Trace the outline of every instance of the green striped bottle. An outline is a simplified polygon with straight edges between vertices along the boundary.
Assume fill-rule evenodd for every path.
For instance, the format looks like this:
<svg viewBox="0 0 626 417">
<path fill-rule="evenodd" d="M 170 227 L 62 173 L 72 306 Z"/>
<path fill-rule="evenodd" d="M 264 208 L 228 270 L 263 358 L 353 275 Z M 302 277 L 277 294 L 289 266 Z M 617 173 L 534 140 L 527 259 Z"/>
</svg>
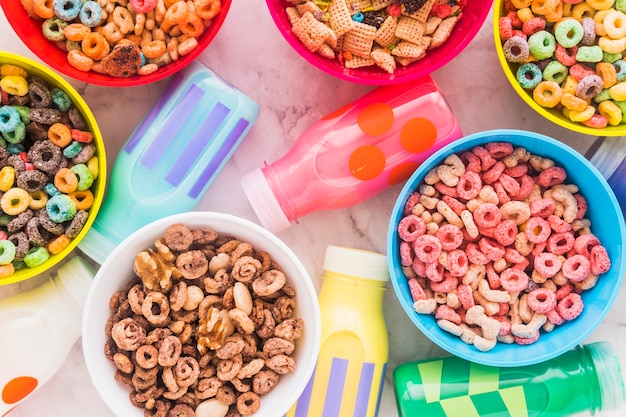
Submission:
<svg viewBox="0 0 626 417">
<path fill-rule="evenodd" d="M 397 405 L 401 417 L 539 417 L 594 416 L 598 411 L 614 410 L 626 403 L 626 392 L 618 358 L 612 346 L 605 341 L 580 346 L 555 358 L 538 364 L 520 367 L 495 367 L 478 364 L 453 356 L 401 364 L 393 372 Z"/>
</svg>

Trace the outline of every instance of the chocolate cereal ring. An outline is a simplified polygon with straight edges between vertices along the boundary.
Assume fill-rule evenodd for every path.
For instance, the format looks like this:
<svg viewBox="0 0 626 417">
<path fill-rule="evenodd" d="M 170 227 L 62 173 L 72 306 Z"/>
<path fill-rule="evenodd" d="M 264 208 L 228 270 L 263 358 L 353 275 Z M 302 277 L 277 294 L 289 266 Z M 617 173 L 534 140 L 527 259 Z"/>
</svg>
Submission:
<svg viewBox="0 0 626 417">
<path fill-rule="evenodd" d="M 167 297 L 163 293 L 157 292 L 151 292 L 146 295 L 142 304 L 142 312 L 144 317 L 152 324 L 156 326 L 160 326 L 168 323 L 170 311 L 169 303 Z"/>
<path fill-rule="evenodd" d="M 203 253 L 198 250 L 185 252 L 178 256 L 176 260 L 176 265 L 185 279 L 192 279 L 199 278 L 204 275 L 205 275 L 208 270 L 209 262 Z"/>
<path fill-rule="evenodd" d="M 171 367 L 175 365 L 179 358 L 181 354 L 182 350 L 182 343 L 178 337 L 171 335 L 163 339 L 159 348 L 158 361 L 159 365 L 166 367 Z"/>
<path fill-rule="evenodd" d="M 15 245 L 16 249 L 16 253 L 14 259 L 17 260 L 22 260 L 28 251 L 30 247 L 29 241 L 27 235 L 23 232 L 19 232 L 8 236 L 7 240 L 11 241 Z"/>
<path fill-rule="evenodd" d="M 45 229 L 43 229 L 43 235 L 42 232 L 40 222 L 38 217 L 32 217 L 28 222 L 25 230 L 30 242 L 36 246 L 45 246 L 49 240 Z"/>
<path fill-rule="evenodd" d="M 31 209 L 28 209 L 23 212 L 12 218 L 12 220 L 6 225 L 8 233 L 14 233 L 20 230 L 25 227 L 29 220 L 33 217 L 34 213 Z"/>
<path fill-rule="evenodd" d="M 40 220 L 40 223 L 44 229 L 55 235 L 59 235 L 64 233 L 64 225 L 56 222 L 52 221 L 49 216 L 47 210 L 38 210 L 38 216 Z"/>
<path fill-rule="evenodd" d="M 64 232 L 67 236 L 73 239 L 77 236 L 83 228 L 87 221 L 89 215 L 87 211 L 83 210 L 78 210 L 68 226 L 66 228 Z"/>
<path fill-rule="evenodd" d="M 58 147 L 48 140 L 44 140 L 35 143 L 28 152 L 28 158 L 37 169 L 49 174 L 53 174 L 57 171 L 62 159 L 62 153 L 59 147 Z"/>
<path fill-rule="evenodd" d="M 145 369 L 152 369 L 158 365 L 158 350 L 155 346 L 151 345 L 143 345 L 136 350 L 135 355 L 136 364 Z"/>
<path fill-rule="evenodd" d="M 80 113 L 76 108 L 73 107 L 68 110 L 68 116 L 71 124 L 75 129 L 84 130 L 87 128 L 86 124 L 83 118 Z"/>
<path fill-rule="evenodd" d="M 193 234 L 191 230 L 182 224 L 175 224 L 168 227 L 165 232 L 164 237 L 165 244 L 171 249 L 175 251 L 186 251 L 190 247 L 193 242 Z"/>
<path fill-rule="evenodd" d="M 23 189 L 30 193 L 42 190 L 45 185 L 48 181 L 48 176 L 44 173 L 40 171 L 36 170 L 25 170 L 25 171 L 18 173 L 16 181 L 18 187 Z"/>
<path fill-rule="evenodd" d="M 240 414 L 245 415 L 249 415 L 257 412 L 260 407 L 260 399 L 259 395 L 254 392 L 250 391 L 241 394 L 237 400 L 237 410 Z"/>
<path fill-rule="evenodd" d="M 52 105 L 52 100 L 49 88 L 42 80 L 33 77 L 29 77 L 29 90 L 28 95 L 30 99 L 30 103 L 31 107 L 36 108 L 48 108 Z"/>
</svg>

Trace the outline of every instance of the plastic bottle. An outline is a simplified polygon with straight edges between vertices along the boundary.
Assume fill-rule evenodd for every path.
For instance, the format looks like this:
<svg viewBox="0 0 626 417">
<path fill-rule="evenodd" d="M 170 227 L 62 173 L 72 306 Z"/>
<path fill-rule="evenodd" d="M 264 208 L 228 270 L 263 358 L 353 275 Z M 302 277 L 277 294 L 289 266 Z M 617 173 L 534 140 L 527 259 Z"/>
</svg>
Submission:
<svg viewBox="0 0 626 417">
<path fill-rule="evenodd" d="M 626 148 L 624 145 L 622 137 L 608 137 L 606 138 L 600 138 L 598 142 L 593 145 L 585 155 L 590 161 L 601 173 L 613 190 L 620 205 L 626 220 Z"/>
<path fill-rule="evenodd" d="M 66 359 L 72 347 L 81 335 L 82 313 L 88 290 L 95 274 L 94 268 L 79 256 L 75 256 L 57 269 L 56 276 L 52 276 L 43 284 L 32 290 L 16 294 L 0 301 L 0 416 L 4 416 L 25 398 L 44 384 L 58 371 Z"/>
<path fill-rule="evenodd" d="M 348 207 L 376 195 L 388 187 L 406 180 L 423 161 L 434 152 L 448 143 L 462 136 L 461 129 L 445 98 L 431 77 L 427 76 L 409 83 L 380 87 L 349 104 L 329 114 L 309 127 L 298 139 L 290 151 L 273 163 L 250 172 L 241 178 L 242 187 L 263 226 L 275 233 L 288 227 L 299 218 L 314 211 Z"/>
<path fill-rule="evenodd" d="M 398 409 L 401 417 L 493 417 L 497 416 L 526 417 L 543 417 L 592 416 L 599 412 L 618 409 L 626 402 L 626 392 L 619 359 L 613 347 L 607 342 L 597 342 L 577 347 L 553 359 L 536 364 L 520 367 L 500 368 L 476 364 L 454 356 L 402 364 L 394 370 L 395 391 Z"/>
<path fill-rule="evenodd" d="M 388 359 L 388 339 L 383 312 L 383 297 L 385 285 L 389 278 L 386 256 L 373 252 L 337 246 L 328 246 L 326 252 L 323 267 L 325 271 L 319 297 L 322 322 L 320 351 L 316 368 L 302 395 L 286 416 L 291 417 L 351 416 L 358 417 L 375 417 L 378 411 Z"/>
</svg>

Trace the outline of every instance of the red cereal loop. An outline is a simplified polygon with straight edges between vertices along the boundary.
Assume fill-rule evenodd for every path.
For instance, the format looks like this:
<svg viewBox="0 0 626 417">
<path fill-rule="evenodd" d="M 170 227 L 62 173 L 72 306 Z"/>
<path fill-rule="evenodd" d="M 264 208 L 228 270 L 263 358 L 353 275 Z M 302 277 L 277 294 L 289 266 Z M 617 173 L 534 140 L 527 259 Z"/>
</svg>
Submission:
<svg viewBox="0 0 626 417">
<path fill-rule="evenodd" d="M 521 29 L 522 25 L 523 24 L 518 15 L 517 12 L 512 10 L 507 13 L 507 17 L 511 20 L 512 27 L 516 29 Z"/>
<path fill-rule="evenodd" d="M 567 176 L 565 169 L 557 166 L 553 166 L 544 170 L 539 174 L 538 181 L 539 185 L 543 187 L 550 187 L 554 185 L 563 183 Z"/>
<path fill-rule="evenodd" d="M 495 239 L 495 233 L 496 227 L 484 228 L 486 227 L 478 227 L 478 228 L 480 235 Z M 482 236 L 479 236 L 479 240 L 481 237 Z"/>
<path fill-rule="evenodd" d="M 577 202 L 578 208 L 578 212 L 575 218 L 577 219 L 581 219 L 585 216 L 588 206 L 585 197 L 578 193 L 573 195 Z"/>
<path fill-rule="evenodd" d="M 546 242 L 538 242 L 540 243 L 535 243 L 531 253 L 532 256 L 536 256 L 544 251 L 546 247 Z"/>
<path fill-rule="evenodd" d="M 512 37 L 512 33 L 513 27 L 511 20 L 508 16 L 504 16 L 499 18 L 499 30 L 500 36 L 503 42 L 507 40 Z"/>
<path fill-rule="evenodd" d="M 481 173 L 481 161 L 475 154 L 470 151 L 464 151 L 460 156 L 461 159 L 466 167 L 466 171 L 469 171 L 477 173 Z"/>
<path fill-rule="evenodd" d="M 581 122 L 583 124 L 588 127 L 600 129 L 604 128 L 608 125 L 608 121 L 607 117 L 604 116 L 599 114 L 594 114 L 592 117 L 586 120 Z"/>
<path fill-rule="evenodd" d="M 583 309 L 584 305 L 583 301 L 580 295 L 573 292 L 564 297 L 561 301 L 559 301 L 555 310 L 558 312 L 559 316 L 568 321 L 574 319 L 580 315 Z"/>
<path fill-rule="evenodd" d="M 511 329 L 511 322 L 505 317 L 503 317 L 503 314 L 500 314 L 492 316 L 492 318 L 500 322 L 500 331 L 499 329 L 498 335 L 502 336 L 510 333 Z"/>
<path fill-rule="evenodd" d="M 534 268 L 542 277 L 546 278 L 550 278 L 556 275 L 561 269 L 562 263 L 558 256 L 552 253 L 548 252 L 543 252 L 535 256 L 533 263 Z"/>
<path fill-rule="evenodd" d="M 505 253 L 504 247 L 494 240 L 488 237 L 483 237 L 478 241 L 478 246 L 481 252 L 491 261 L 495 261 L 503 257 Z"/>
<path fill-rule="evenodd" d="M 520 29 L 514 29 L 512 34 L 513 36 L 517 36 L 525 40 L 527 40 L 527 35 Z"/>
<path fill-rule="evenodd" d="M 502 288 L 510 292 L 520 292 L 527 288 L 529 280 L 528 275 L 523 271 L 518 270 L 513 268 L 507 268 L 500 274 L 501 284 Z"/>
<path fill-rule="evenodd" d="M 514 336 L 514 340 L 516 344 L 523 345 L 529 345 L 534 343 L 538 340 L 540 336 L 540 332 L 538 331 L 537 331 L 534 336 L 527 338 L 516 336 Z"/>
<path fill-rule="evenodd" d="M 498 181 L 493 185 L 493 186 L 500 203 L 501 204 L 511 201 L 511 197 L 506 191 L 503 185 Z"/>
<path fill-rule="evenodd" d="M 590 255 L 591 248 L 595 246 L 600 244 L 600 240 L 594 235 L 590 233 L 579 235 L 575 240 L 574 245 L 574 249 L 577 254 L 581 254 L 587 257 L 591 256 Z"/>
<path fill-rule="evenodd" d="M 411 266 L 412 270 L 419 276 L 422 277 L 426 277 L 426 265 L 425 263 L 420 261 L 416 258 L 415 257 Z"/>
<path fill-rule="evenodd" d="M 547 219 L 548 222 L 553 231 L 557 233 L 564 233 L 568 232 L 572 230 L 572 228 L 571 224 L 566 222 L 566 221 L 555 215 L 549 215 Z"/>
<path fill-rule="evenodd" d="M 531 202 L 529 206 L 531 215 L 535 217 L 540 217 L 546 219 L 554 213 L 556 207 L 554 199 L 545 198 L 541 198 Z"/>
<path fill-rule="evenodd" d="M 562 267 L 562 271 L 565 277 L 574 282 L 581 282 L 588 276 L 591 271 L 591 267 L 590 262 L 588 258 L 580 254 L 576 254 L 569 258 L 563 263 Z"/>
<path fill-rule="evenodd" d="M 474 264 L 479 265 L 485 265 L 489 263 L 490 259 L 484 254 L 480 250 L 476 243 L 468 243 L 466 249 L 466 253 L 469 261 Z"/>
<path fill-rule="evenodd" d="M 412 213 L 414 206 L 418 203 L 420 198 L 420 194 L 417 192 L 413 192 L 408 198 L 404 208 L 403 215 L 406 216 Z"/>
<path fill-rule="evenodd" d="M 522 31 L 529 36 L 539 31 L 543 30 L 546 26 L 546 22 L 543 18 L 539 17 L 534 17 L 529 19 L 523 23 L 522 27 Z"/>
<path fill-rule="evenodd" d="M 459 197 L 466 200 L 470 200 L 477 197 L 482 187 L 482 181 L 480 177 L 477 173 L 470 171 L 466 171 L 459 179 L 456 187 L 457 191 Z"/>
<path fill-rule="evenodd" d="M 517 269 L 521 271 L 526 271 L 526 269 L 530 263 L 529 259 L 525 257 L 522 262 L 514 264 L 512 268 L 515 269 Z"/>
<path fill-rule="evenodd" d="M 605 247 L 601 245 L 597 245 L 592 247 L 590 251 L 590 261 L 591 273 L 598 275 L 602 274 L 606 272 L 610 269 L 611 265 L 611 261 L 608 255 L 607 251 Z"/>
<path fill-rule="evenodd" d="M 456 214 L 460 216 L 463 211 L 467 209 L 466 205 L 460 201 L 456 198 L 448 195 L 443 195 L 442 199 Z"/>
<path fill-rule="evenodd" d="M 535 183 L 533 179 L 528 175 L 522 175 L 519 179 L 520 188 L 518 193 L 513 196 L 516 200 L 523 200 L 527 198 L 531 193 L 533 189 Z"/>
<path fill-rule="evenodd" d="M 441 292 L 448 293 L 454 290 L 459 285 L 459 280 L 455 277 L 448 273 L 444 273 L 444 277 L 443 281 L 437 282 L 431 282 L 430 285 L 431 289 L 436 292 Z"/>
<path fill-rule="evenodd" d="M 558 43 L 556 45 L 555 56 L 558 61 L 563 65 L 567 67 L 571 67 L 577 63 L 576 56 L 578 49 L 578 45 L 570 48 L 566 48 Z"/>
<path fill-rule="evenodd" d="M 423 262 L 427 264 L 436 262 L 437 261 L 442 249 L 442 245 L 440 241 L 434 236 L 425 234 L 420 236 L 414 241 L 413 245 L 413 249 L 415 253 L 416 258 Z"/>
<path fill-rule="evenodd" d="M 513 248 L 507 247 L 505 250 L 504 259 L 508 262 L 514 264 L 518 264 L 523 262 L 526 258 L 522 255 L 515 249 Z"/>
<path fill-rule="evenodd" d="M 490 263 L 486 265 L 486 272 L 487 280 L 491 289 L 496 289 L 500 288 L 501 284 L 500 276 L 499 275 L 495 270 L 493 266 L 494 265 Z"/>
<path fill-rule="evenodd" d="M 504 246 L 507 246 L 514 243 L 518 230 L 516 223 L 512 220 L 508 219 L 501 222 L 496 226 L 494 232 L 493 236 L 497 242 Z"/>
<path fill-rule="evenodd" d="M 455 249 L 448 252 L 447 259 L 448 264 L 447 265 L 448 270 L 451 276 L 456 277 L 463 277 L 467 272 L 469 267 L 469 263 L 467 255 L 464 251 L 459 249 Z"/>
<path fill-rule="evenodd" d="M 520 191 L 520 183 L 514 178 L 508 175 L 503 173 L 498 179 L 498 181 L 503 187 L 507 194 L 511 196 L 517 196 Z"/>
<path fill-rule="evenodd" d="M 560 325 L 564 323 L 565 321 L 556 310 L 552 310 L 547 313 L 546 314 L 548 320 L 552 323 L 556 325 Z"/>
<path fill-rule="evenodd" d="M 557 302 L 558 301 L 562 299 L 570 293 L 571 293 L 573 289 L 573 285 L 572 283 L 568 281 L 567 283 L 559 287 L 555 293 L 556 297 Z"/>
<path fill-rule="evenodd" d="M 569 68 L 569 73 L 575 80 L 579 81 L 586 76 L 590 75 L 594 75 L 595 73 L 592 69 L 582 64 L 578 63 L 576 63 Z"/>
<path fill-rule="evenodd" d="M 511 167 L 507 167 L 504 172 L 506 174 L 510 176 L 515 178 L 519 178 L 527 174 L 529 169 L 528 164 L 519 164 Z"/>
<path fill-rule="evenodd" d="M 461 316 L 452 308 L 444 304 L 438 306 L 435 312 L 435 319 L 442 319 L 450 321 L 458 325 L 460 325 L 462 322 Z"/>
<path fill-rule="evenodd" d="M 411 244 L 408 242 L 402 241 L 399 245 L 400 257 L 401 265 L 404 266 L 411 266 L 413 262 L 413 253 Z"/>
<path fill-rule="evenodd" d="M 513 145 L 508 142 L 492 142 L 485 144 L 485 149 L 490 153 L 493 158 L 497 159 L 501 159 L 513 153 Z"/>
<path fill-rule="evenodd" d="M 538 288 L 528 293 L 527 300 L 528 307 L 537 312 L 545 314 L 553 310 L 557 306 L 556 293 L 546 288 Z"/>
<path fill-rule="evenodd" d="M 130 0 L 130 2 L 134 9 L 139 13 L 148 13 L 155 9 L 157 2 L 156 0 Z"/>
<path fill-rule="evenodd" d="M 408 285 L 411 295 L 413 302 L 424 299 L 427 299 L 427 296 L 424 290 L 417 279 L 416 278 L 412 278 L 407 281 Z"/>
<path fill-rule="evenodd" d="M 439 262 L 435 261 L 436 262 L 426 263 L 426 277 L 432 282 L 439 282 L 443 281 L 444 277 L 444 272 L 445 268 Z"/>
<path fill-rule="evenodd" d="M 487 149 L 481 146 L 475 146 L 471 151 L 480 159 L 481 163 L 481 170 L 484 171 L 488 170 L 492 166 L 497 162 L 492 156 Z"/>
<path fill-rule="evenodd" d="M 445 224 L 439 228 L 435 235 L 440 241 L 442 249 L 446 251 L 450 251 L 458 248 L 462 244 L 463 240 L 463 235 L 460 228 L 458 226 L 451 224 Z"/>
<path fill-rule="evenodd" d="M 446 185 L 441 181 L 438 182 L 434 184 L 434 188 L 439 192 L 445 196 L 449 196 L 454 198 L 458 197 L 458 193 L 456 187 L 451 187 Z"/>
<path fill-rule="evenodd" d="M 561 233 L 555 233 L 551 235 L 548 239 L 546 243 L 546 249 L 551 253 L 557 255 L 563 255 L 569 252 L 574 246 L 575 238 L 572 232 L 563 232 Z"/>
<path fill-rule="evenodd" d="M 406 242 L 413 242 L 419 237 L 425 234 L 426 230 L 426 225 L 423 219 L 416 215 L 410 214 L 402 218 L 399 223 L 397 228 L 400 239 Z"/>
<path fill-rule="evenodd" d="M 473 291 L 470 285 L 466 284 L 459 284 L 457 287 L 457 295 L 464 309 L 466 310 L 470 308 L 475 305 L 475 303 L 473 295 Z"/>
<path fill-rule="evenodd" d="M 474 220 L 477 226 L 487 228 L 495 227 L 501 222 L 502 216 L 501 212 L 498 206 L 492 203 L 481 203 L 475 210 L 473 214 Z"/>
<path fill-rule="evenodd" d="M 549 223 L 544 219 L 540 217 L 535 216 L 528 219 L 525 226 L 525 233 L 528 240 L 533 243 L 539 243 L 546 242 L 549 237 L 551 233 L 551 229 Z"/>
<path fill-rule="evenodd" d="M 490 169 L 483 173 L 482 178 L 484 183 L 488 184 L 492 184 L 498 180 L 500 176 L 504 171 L 506 167 L 502 161 L 497 161 Z"/>
</svg>

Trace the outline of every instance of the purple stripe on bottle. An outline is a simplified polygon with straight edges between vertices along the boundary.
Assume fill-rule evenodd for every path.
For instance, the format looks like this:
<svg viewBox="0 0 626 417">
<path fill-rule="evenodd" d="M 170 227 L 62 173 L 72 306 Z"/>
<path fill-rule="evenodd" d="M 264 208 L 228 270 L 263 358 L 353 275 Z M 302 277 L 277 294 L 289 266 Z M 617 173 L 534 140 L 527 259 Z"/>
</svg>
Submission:
<svg viewBox="0 0 626 417">
<path fill-rule="evenodd" d="M 124 151 L 129 154 L 134 150 L 137 144 L 141 141 L 150 125 L 154 122 L 157 116 L 162 110 L 168 100 L 181 83 L 183 79 L 182 75 L 179 73 L 174 75 L 163 93 L 147 114 L 145 115 L 140 124 L 125 144 Z"/>
<path fill-rule="evenodd" d="M 382 370 L 381 377 L 379 383 L 378 394 L 376 406 L 375 416 L 377 416 L 379 411 L 383 390 L 383 385 L 384 385 L 387 366 L 387 363 L 385 363 Z"/>
<path fill-rule="evenodd" d="M 219 172 L 221 164 L 225 160 L 236 145 L 249 125 L 249 121 L 242 118 L 236 124 L 229 134 L 221 147 L 217 151 L 215 155 L 210 162 L 205 168 L 187 194 L 192 198 L 197 198 L 201 193 L 205 186 L 210 183 L 215 175 Z"/>
<path fill-rule="evenodd" d="M 328 383 L 326 397 L 324 402 L 323 417 L 339 417 L 341 402 L 349 360 L 337 358 L 333 358 Z"/>
<path fill-rule="evenodd" d="M 353 417 L 364 417 L 367 415 L 370 393 L 372 386 L 373 375 L 375 368 L 375 364 L 366 362 L 362 364 L 358 386 L 356 402 Z"/>
<path fill-rule="evenodd" d="M 179 185 L 193 167 L 197 160 L 203 155 L 204 151 L 215 138 L 216 134 L 219 130 L 231 110 L 223 104 L 218 101 L 209 112 L 185 147 L 182 152 L 165 177 L 166 181 L 175 187 Z"/>
<path fill-rule="evenodd" d="M 191 85 L 189 89 L 167 117 L 160 130 L 153 139 L 140 160 L 140 163 L 150 169 L 158 162 L 163 154 L 167 150 L 168 145 L 186 123 L 188 118 L 201 100 L 205 92 L 200 88 L 195 85 Z"/>
<path fill-rule="evenodd" d="M 295 410 L 294 417 L 307 417 L 309 410 L 313 386 L 315 378 L 315 372 L 314 372 L 306 386 L 303 392 L 297 401 Z"/>
</svg>

